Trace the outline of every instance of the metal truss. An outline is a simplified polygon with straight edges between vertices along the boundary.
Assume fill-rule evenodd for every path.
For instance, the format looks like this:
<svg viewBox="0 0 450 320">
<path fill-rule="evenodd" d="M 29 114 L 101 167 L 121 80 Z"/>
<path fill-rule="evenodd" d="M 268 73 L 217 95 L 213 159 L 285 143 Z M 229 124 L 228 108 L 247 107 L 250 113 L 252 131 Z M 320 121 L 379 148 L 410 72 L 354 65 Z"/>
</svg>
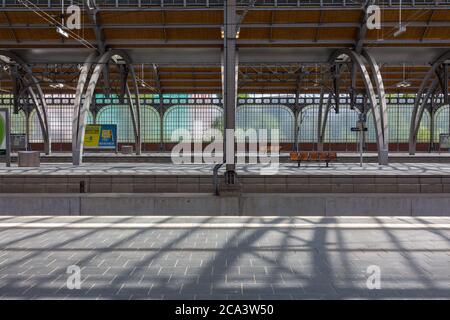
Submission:
<svg viewBox="0 0 450 320">
<path fill-rule="evenodd" d="M 224 7 L 224 0 L 97 0 L 96 4 L 104 10 L 115 10 L 119 9 L 130 10 L 160 10 L 189 9 L 193 10 L 206 8 L 216 10 Z M 296 7 L 304 9 L 313 9 L 322 8 L 326 10 L 335 10 L 336 8 L 347 9 L 361 8 L 365 0 L 354 1 L 344 0 L 253 0 L 254 3 L 250 10 L 271 10 L 276 9 L 285 10 Z M 424 0 L 420 1 L 414 0 L 403 0 L 401 5 L 405 8 L 438 7 L 446 6 L 450 5 L 450 0 L 445 0 L 438 1 L 434 0 Z M 30 0 L 40 7 L 52 10 L 57 10 L 61 8 L 60 2 L 48 0 Z M 396 8 L 398 5 L 398 1 L 390 0 L 381 0 L 377 3 L 384 8 Z M 17 0 L 0 0 L 0 7 L 21 7 Z M 237 8 L 243 10 L 248 6 L 249 0 L 237 0 Z M 73 3 L 80 3 L 83 1 L 80 0 Z"/>
<path fill-rule="evenodd" d="M 150 106 L 158 110 L 161 104 L 165 110 L 176 105 L 196 106 L 194 105 L 212 105 L 222 107 L 224 102 L 218 95 L 210 95 L 204 98 L 191 98 L 155 97 L 149 98 L 144 95 L 140 95 L 140 104 Z M 293 109 L 296 102 L 293 94 L 286 94 L 286 97 L 274 95 L 270 97 L 255 98 L 251 97 L 237 99 L 237 105 L 283 105 Z M 96 97 L 95 105 L 99 111 L 103 107 L 114 105 L 122 105 L 121 99 L 108 97 Z M 320 97 L 317 95 L 303 95 L 298 98 L 300 108 L 320 104 Z M 386 97 L 387 105 L 406 104 L 414 104 L 414 98 L 404 97 L 400 95 L 397 97 Z M 341 93 L 339 100 L 341 105 L 351 105 L 351 100 L 349 94 Z M 61 103 L 61 99 L 58 95 L 52 96 L 47 94 L 46 98 L 47 104 L 57 104 Z M 64 104 L 70 104 L 75 105 L 75 95 L 71 94 L 69 98 L 64 98 Z M 355 106 L 359 109 L 364 104 L 364 100 L 361 95 L 356 98 Z M 12 103 L 10 97 L 0 97 L 0 103 L 7 105 Z M 435 101 L 437 105 L 444 103 L 443 96 L 436 96 Z M 32 103 L 31 99 L 20 98 L 20 104 Z M 128 97 L 123 100 L 123 104 L 128 104 Z M 327 95 L 324 95 L 324 100 L 327 100 Z M 85 101 L 82 97 L 81 101 Z"/>
<path fill-rule="evenodd" d="M 415 154 L 417 141 L 417 137 L 421 120 L 425 109 L 426 108 L 430 109 L 430 113 L 439 107 L 443 103 L 449 103 L 448 88 L 448 83 L 449 79 L 448 72 L 448 67 L 447 63 L 450 58 L 450 50 L 441 55 L 433 62 L 431 67 L 422 82 L 417 93 L 412 114 L 410 126 L 409 145 L 409 154 Z M 440 101 L 439 98 L 439 89 L 442 96 Z M 430 82 L 433 77 L 434 74 L 437 77 Z M 431 119 L 432 123 L 434 120 L 432 117 Z M 434 123 L 430 124 L 434 127 Z"/>
<path fill-rule="evenodd" d="M 30 97 L 29 101 L 34 105 L 39 121 L 42 133 L 44 144 L 44 151 L 48 156 L 51 152 L 51 145 L 47 112 L 46 100 L 39 82 L 29 67 L 20 57 L 13 53 L 8 51 L 0 51 L 0 63 L 6 68 L 2 68 L 2 70 L 9 70 L 14 88 L 13 92 L 14 96 L 14 103 L 17 110 L 22 101 L 25 101 L 20 97 L 27 95 Z"/>
<path fill-rule="evenodd" d="M 369 105 L 372 110 L 374 118 L 374 123 L 378 152 L 378 162 L 382 165 L 388 164 L 388 129 L 387 106 L 383 83 L 379 67 L 374 59 L 367 50 L 363 50 L 361 55 L 350 49 L 339 49 L 334 52 L 330 59 L 330 63 L 341 63 L 349 59 L 360 72 L 365 86 L 365 92 L 369 101 Z M 372 78 L 370 75 L 366 65 L 368 65 L 372 74 Z"/>
<path fill-rule="evenodd" d="M 135 149 L 137 155 L 141 154 L 141 136 L 140 107 L 139 90 L 136 75 L 130 59 L 126 53 L 120 50 L 110 50 L 104 54 L 95 62 L 95 54 L 89 56 L 82 69 L 78 84 L 74 103 L 73 124 L 73 164 L 78 165 L 82 163 L 84 136 L 86 125 L 87 115 L 92 103 L 96 86 L 102 72 L 111 60 L 115 62 L 121 73 L 121 84 L 122 88 L 121 97 L 128 96 L 127 102 L 130 110 L 135 138 Z M 133 86 L 134 96 L 131 93 L 128 83 L 128 76 L 130 75 Z M 86 87 L 86 84 L 90 74 L 89 82 Z M 95 69 L 91 70 L 95 63 Z M 84 94 L 84 101 L 81 100 Z"/>
</svg>

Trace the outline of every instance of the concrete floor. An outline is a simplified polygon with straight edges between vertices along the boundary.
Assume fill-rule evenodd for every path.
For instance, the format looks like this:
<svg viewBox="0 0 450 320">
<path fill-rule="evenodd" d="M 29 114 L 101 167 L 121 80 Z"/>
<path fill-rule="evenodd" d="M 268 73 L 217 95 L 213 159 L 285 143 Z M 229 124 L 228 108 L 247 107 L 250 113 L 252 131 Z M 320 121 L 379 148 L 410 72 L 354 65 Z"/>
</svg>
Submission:
<svg viewBox="0 0 450 320">
<path fill-rule="evenodd" d="M 24 298 L 93 299 L 326 299 L 450 298 L 450 217 L 395 217 L 391 218 L 361 217 L 252 217 L 127 217 L 22 217 L 0 216 L 0 297 L 4 299 Z M 69 290 L 67 286 L 68 277 L 67 268 L 73 265 L 80 267 L 81 288 Z M 368 268 L 380 268 L 380 289 L 367 289 Z"/>
<path fill-rule="evenodd" d="M 0 165 L 0 175 L 37 175 L 41 174 L 52 175 L 170 175 L 212 175 L 214 165 L 202 164 L 181 164 L 149 163 L 92 163 L 76 166 L 66 163 L 42 163 L 39 168 L 20 168 L 14 163 L 11 167 Z M 332 163 L 328 169 L 324 163 L 311 163 L 303 164 L 299 169 L 295 163 L 281 163 L 272 165 L 269 174 L 286 175 L 338 175 L 342 176 L 349 175 L 438 175 L 450 175 L 450 163 L 393 163 L 385 166 L 381 166 L 375 163 L 365 163 L 362 168 L 356 163 Z M 269 168 L 260 164 L 249 164 L 245 165 L 237 165 L 238 174 L 243 175 L 247 175 L 264 174 L 265 171 L 260 169 Z"/>
</svg>

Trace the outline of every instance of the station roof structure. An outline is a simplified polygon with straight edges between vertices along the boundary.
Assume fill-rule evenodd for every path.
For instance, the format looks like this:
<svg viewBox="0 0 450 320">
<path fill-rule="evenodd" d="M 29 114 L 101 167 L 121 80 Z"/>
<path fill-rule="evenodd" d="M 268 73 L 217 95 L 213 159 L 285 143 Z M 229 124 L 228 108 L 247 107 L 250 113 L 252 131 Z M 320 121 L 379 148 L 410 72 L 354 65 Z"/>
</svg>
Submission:
<svg viewBox="0 0 450 320">
<path fill-rule="evenodd" d="M 329 57 L 337 48 L 353 48 L 369 50 L 380 65 L 385 87 L 387 93 L 416 93 L 432 62 L 441 54 L 450 50 L 450 0 L 382 0 L 369 2 L 381 6 L 382 29 L 369 30 L 365 23 L 367 0 L 238 0 L 237 7 L 239 36 L 237 43 L 239 58 L 239 93 L 317 93 L 330 81 Z M 51 87 L 51 83 L 64 83 L 65 92 L 75 91 L 80 66 L 91 52 L 112 49 L 124 49 L 132 59 L 135 70 L 143 84 L 142 93 L 222 93 L 221 61 L 223 42 L 224 0 L 131 0 L 127 1 L 105 0 L 90 1 L 88 9 L 86 1 L 64 1 L 66 6 L 72 4 L 83 4 L 86 10 L 82 10 L 82 29 L 76 31 L 78 39 L 66 38 L 55 31 L 55 23 L 62 19 L 61 1 L 42 0 L 0 0 L 0 49 L 14 51 L 28 63 L 44 84 L 45 91 L 60 90 Z M 342 91 L 349 87 L 351 73 L 343 73 L 340 84 Z M 8 92 L 13 85 L 3 75 L 1 92 Z M 411 85 L 406 88 L 397 85 L 406 78 Z M 406 30 L 397 35 L 400 18 Z M 358 76 L 356 88 L 364 89 L 362 81 Z M 111 78 L 119 77 L 111 67 Z"/>
</svg>

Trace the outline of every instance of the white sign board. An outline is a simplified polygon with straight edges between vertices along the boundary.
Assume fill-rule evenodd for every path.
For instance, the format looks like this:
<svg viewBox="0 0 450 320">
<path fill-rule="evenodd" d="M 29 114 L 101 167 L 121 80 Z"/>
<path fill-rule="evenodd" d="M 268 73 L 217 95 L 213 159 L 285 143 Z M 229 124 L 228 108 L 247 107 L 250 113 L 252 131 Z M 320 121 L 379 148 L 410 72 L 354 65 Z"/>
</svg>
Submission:
<svg viewBox="0 0 450 320">
<path fill-rule="evenodd" d="M 442 149 L 450 149 L 450 134 L 440 134 L 439 139 L 439 148 Z"/>
</svg>

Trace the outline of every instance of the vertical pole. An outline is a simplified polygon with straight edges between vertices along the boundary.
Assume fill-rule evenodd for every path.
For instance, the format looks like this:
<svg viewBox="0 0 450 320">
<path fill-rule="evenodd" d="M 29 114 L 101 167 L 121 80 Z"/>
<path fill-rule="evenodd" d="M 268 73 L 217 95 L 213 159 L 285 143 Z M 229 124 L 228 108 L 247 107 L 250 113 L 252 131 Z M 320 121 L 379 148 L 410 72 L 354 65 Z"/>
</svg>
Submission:
<svg viewBox="0 0 450 320">
<path fill-rule="evenodd" d="M 430 109 L 430 133 L 429 148 L 429 152 L 435 151 L 434 150 L 434 131 L 435 123 L 434 118 L 435 112 L 433 104 L 432 107 Z"/>
<path fill-rule="evenodd" d="M 6 166 L 9 167 L 11 166 L 11 154 L 10 135 L 11 131 L 10 124 L 10 118 L 9 109 L 6 109 L 6 118 L 5 116 L 6 124 L 6 134 L 5 132 L 6 138 Z"/>
<path fill-rule="evenodd" d="M 318 124 L 317 131 L 317 151 L 323 151 L 323 141 L 321 140 L 322 130 L 323 107 L 324 97 L 324 89 L 322 86 L 321 90 L 319 102 L 318 119 L 317 126 Z"/>
<path fill-rule="evenodd" d="M 224 145 L 226 164 L 226 184 L 235 184 L 235 165 L 234 161 L 235 157 L 234 138 L 236 105 L 237 85 L 237 67 L 236 36 L 237 32 L 236 17 L 236 0 L 224 0 L 224 25 L 223 74 L 223 100 L 225 115 L 225 147 Z"/>
<path fill-rule="evenodd" d="M 363 129 L 364 131 L 364 125 L 359 132 L 360 148 L 360 167 L 364 166 L 363 165 L 363 139 L 364 133 Z"/>
<path fill-rule="evenodd" d="M 162 94 L 160 94 L 159 112 L 160 130 L 160 141 L 159 150 L 160 152 L 164 151 L 164 114 L 163 103 Z"/>
<path fill-rule="evenodd" d="M 294 143 L 293 150 L 297 152 L 299 151 L 298 142 L 299 144 L 299 134 L 300 130 L 299 123 L 298 119 L 300 114 L 298 107 L 299 106 L 296 106 L 294 112 Z"/>
<path fill-rule="evenodd" d="M 25 113 L 25 119 L 26 123 L 25 124 L 26 142 L 26 150 L 29 151 L 30 149 L 30 113 L 27 109 L 24 113 Z"/>
<path fill-rule="evenodd" d="M 295 98 L 294 115 L 294 143 L 293 150 L 297 152 L 299 151 L 298 142 L 299 144 L 299 131 L 300 133 L 299 118 L 300 113 L 299 106 L 299 87 L 297 84 L 297 89 Z"/>
</svg>

